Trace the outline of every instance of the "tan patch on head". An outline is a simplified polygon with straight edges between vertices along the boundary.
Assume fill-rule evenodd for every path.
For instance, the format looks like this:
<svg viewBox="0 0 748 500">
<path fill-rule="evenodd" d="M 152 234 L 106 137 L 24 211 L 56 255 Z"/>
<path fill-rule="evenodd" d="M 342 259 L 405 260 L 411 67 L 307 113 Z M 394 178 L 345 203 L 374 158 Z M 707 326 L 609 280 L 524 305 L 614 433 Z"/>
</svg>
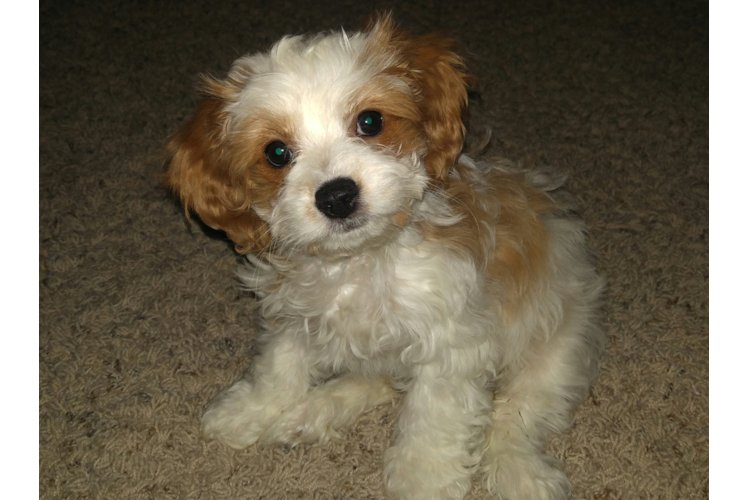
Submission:
<svg viewBox="0 0 748 500">
<path fill-rule="evenodd" d="M 270 210 L 275 200 L 293 161 L 282 167 L 276 167 L 270 164 L 265 155 L 265 148 L 274 141 L 284 142 L 294 155 L 298 145 L 294 142 L 294 124 L 290 118 L 277 116 L 264 112 L 262 117 L 250 117 L 242 123 L 238 124 L 232 138 L 233 159 L 232 164 L 232 173 L 235 177 L 244 179 L 246 183 L 246 188 L 250 195 L 252 206 Z"/>
<path fill-rule="evenodd" d="M 202 88 L 207 96 L 194 115 L 171 139 L 166 149 L 168 157 L 164 183 L 179 196 L 187 212 L 194 211 L 208 226 L 225 231 L 240 253 L 259 252 L 269 247 L 271 238 L 268 226 L 253 210 L 252 206 L 269 206 L 280 188 L 288 168 L 277 169 L 268 164 L 264 154 L 265 147 L 274 140 L 289 137 L 291 128 L 286 120 L 246 120 L 230 132 L 229 116 L 224 111 L 226 104 L 236 98 L 242 84 L 231 79 L 219 80 L 206 79 Z"/>
<path fill-rule="evenodd" d="M 390 16 L 384 15 L 375 20 L 369 34 L 370 43 L 361 60 L 383 65 L 384 73 L 398 77 L 409 85 L 420 116 L 420 125 L 427 142 L 428 151 L 424 158 L 427 173 L 437 185 L 446 181 L 449 172 L 463 148 L 465 129 L 462 116 L 467 104 L 467 85 L 475 80 L 465 72 L 463 60 L 452 50 L 453 43 L 447 38 L 436 34 L 419 37 L 415 37 L 395 29 Z"/>
<path fill-rule="evenodd" d="M 418 155 L 425 150 L 425 139 L 417 123 L 386 112 L 382 114 L 384 124 L 382 132 L 376 136 L 363 138 L 368 142 L 380 145 L 394 152 L 397 157 L 401 158 L 410 156 L 414 154 Z"/>
<path fill-rule="evenodd" d="M 383 127 L 381 132 L 374 136 L 361 136 L 364 141 L 373 145 L 380 145 L 393 152 L 396 156 L 401 158 L 414 154 L 420 155 L 425 151 L 426 139 L 421 124 L 421 116 L 420 111 L 408 89 L 402 87 L 402 82 L 389 75 L 383 74 L 371 81 L 356 92 L 351 99 L 352 106 L 347 118 L 349 125 L 349 135 L 355 136 L 357 128 L 357 119 L 360 114 L 366 111 L 377 111 L 383 116 Z"/>
</svg>

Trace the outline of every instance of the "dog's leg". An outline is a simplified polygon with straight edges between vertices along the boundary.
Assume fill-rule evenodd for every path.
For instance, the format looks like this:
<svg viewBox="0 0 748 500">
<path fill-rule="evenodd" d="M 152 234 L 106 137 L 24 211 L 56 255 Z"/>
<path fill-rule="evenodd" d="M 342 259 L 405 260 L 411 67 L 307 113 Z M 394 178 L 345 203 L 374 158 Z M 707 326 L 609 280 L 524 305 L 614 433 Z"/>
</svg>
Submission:
<svg viewBox="0 0 748 500">
<path fill-rule="evenodd" d="M 201 433 L 206 440 L 215 439 L 233 448 L 242 449 L 254 443 L 267 428 L 277 419 L 281 412 L 297 403 L 307 392 L 310 386 L 309 357 L 301 336 L 279 333 L 272 337 L 263 353 L 255 358 L 250 377 L 241 379 L 228 389 L 216 397 L 202 418 Z"/>
<path fill-rule="evenodd" d="M 364 378 L 360 376 L 348 374 L 336 379 L 331 380 L 310 391 L 302 400 L 282 414 L 259 439 L 264 442 L 280 442 L 294 444 L 317 442 L 325 442 L 331 438 L 339 437 L 336 429 L 351 425 L 364 412 L 378 405 L 391 401 L 396 393 L 386 380 L 379 378 Z"/>
<path fill-rule="evenodd" d="M 385 452 L 385 483 L 389 498 L 406 500 L 431 500 L 462 499 L 471 487 L 471 476 L 480 462 L 480 447 L 484 428 L 490 421 L 491 394 L 484 386 L 484 377 L 457 373 L 445 373 L 441 366 L 426 365 L 416 368 L 415 378 L 403 400 L 399 422 L 399 434 L 394 445 Z"/>
<path fill-rule="evenodd" d="M 496 395 L 494 403 L 493 422 L 481 467 L 485 477 L 488 490 L 501 499 L 522 500 L 557 500 L 569 498 L 571 491 L 571 484 L 562 470 L 559 461 L 541 453 L 550 432 L 560 432 L 567 426 L 574 406 L 587 395 L 590 381 L 597 369 L 598 343 L 594 340 L 601 337 L 595 326 L 589 326 L 583 335 L 567 326 L 566 330 L 559 331 L 550 341 L 536 347 L 523 366 Z"/>
</svg>

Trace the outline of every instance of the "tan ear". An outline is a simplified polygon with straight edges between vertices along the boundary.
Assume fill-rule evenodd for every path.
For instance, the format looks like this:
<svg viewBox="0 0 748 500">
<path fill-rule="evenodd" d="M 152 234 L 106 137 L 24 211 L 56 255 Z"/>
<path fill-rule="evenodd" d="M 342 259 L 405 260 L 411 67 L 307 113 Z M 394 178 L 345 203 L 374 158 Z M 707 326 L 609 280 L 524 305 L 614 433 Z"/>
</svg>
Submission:
<svg viewBox="0 0 748 500">
<path fill-rule="evenodd" d="M 428 140 L 429 149 L 425 159 L 426 169 L 431 178 L 438 182 L 444 181 L 464 146 L 465 129 L 463 117 L 468 101 L 467 86 L 476 80 L 466 72 L 464 62 L 452 49 L 453 43 L 450 39 L 437 34 L 418 37 L 413 37 L 395 29 L 390 15 L 385 13 L 376 18 L 371 29 L 371 35 L 377 45 L 382 46 L 386 45 L 400 53 L 399 70 L 411 86 L 419 103 L 424 130 Z"/>
<path fill-rule="evenodd" d="M 165 183 L 182 201 L 188 216 L 190 211 L 195 212 L 205 224 L 215 229 L 223 230 L 235 244 L 238 252 L 258 251 L 269 245 L 269 237 L 266 225 L 250 208 L 250 193 L 244 180 L 232 178 L 230 167 L 231 162 L 227 134 L 227 117 L 223 110 L 225 102 L 215 93 L 201 103 L 193 118 L 172 137 L 166 149 L 167 157 Z M 212 88 L 217 89 L 217 83 Z"/>
</svg>

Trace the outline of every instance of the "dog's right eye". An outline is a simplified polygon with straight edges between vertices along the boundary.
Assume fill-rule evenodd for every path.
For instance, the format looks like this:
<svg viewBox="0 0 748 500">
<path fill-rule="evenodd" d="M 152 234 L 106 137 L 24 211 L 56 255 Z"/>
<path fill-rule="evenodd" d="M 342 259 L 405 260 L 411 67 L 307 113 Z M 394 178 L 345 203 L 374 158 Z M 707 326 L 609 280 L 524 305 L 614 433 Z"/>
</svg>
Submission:
<svg viewBox="0 0 748 500">
<path fill-rule="evenodd" d="M 291 151 L 282 141 L 274 141 L 265 147 L 265 155 L 270 165 L 276 168 L 281 168 L 288 164 L 291 160 L 293 156 Z"/>
<path fill-rule="evenodd" d="M 380 112 L 374 111 L 364 111 L 357 118 L 357 135 L 362 136 L 374 136 L 380 133 L 383 127 L 383 118 Z"/>
</svg>

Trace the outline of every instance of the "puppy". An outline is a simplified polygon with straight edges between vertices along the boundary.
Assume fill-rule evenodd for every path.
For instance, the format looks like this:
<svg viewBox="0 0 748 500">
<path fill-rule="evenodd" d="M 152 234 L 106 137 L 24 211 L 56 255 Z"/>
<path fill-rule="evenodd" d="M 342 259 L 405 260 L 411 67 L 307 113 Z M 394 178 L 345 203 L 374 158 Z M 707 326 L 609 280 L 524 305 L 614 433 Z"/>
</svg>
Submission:
<svg viewBox="0 0 748 500">
<path fill-rule="evenodd" d="M 557 190 L 560 184 L 553 175 L 521 171 L 504 162 L 482 163 L 461 154 L 466 130 L 462 120 L 470 77 L 449 42 L 438 36 L 412 37 L 395 28 L 389 16 L 380 16 L 366 32 L 284 37 L 267 52 L 239 57 L 225 79 L 204 78 L 205 99 L 192 119 L 169 141 L 166 183 L 207 226 L 224 231 L 249 261 L 239 278 L 256 296 L 263 325 L 262 349 L 249 374 L 217 397 L 202 417 L 202 435 L 240 450 L 256 442 L 297 444 L 328 440 L 368 409 L 390 401 L 397 390 L 403 394 L 395 437 L 384 457 L 384 482 L 390 499 L 461 499 L 471 487 L 471 476 L 480 469 L 490 493 L 503 500 L 567 499 L 572 489 L 558 462 L 541 452 L 549 433 L 563 430 L 575 405 L 584 398 L 597 369 L 603 337 L 595 316 L 602 285 L 586 255 L 583 223 L 571 217 Z"/>
</svg>

